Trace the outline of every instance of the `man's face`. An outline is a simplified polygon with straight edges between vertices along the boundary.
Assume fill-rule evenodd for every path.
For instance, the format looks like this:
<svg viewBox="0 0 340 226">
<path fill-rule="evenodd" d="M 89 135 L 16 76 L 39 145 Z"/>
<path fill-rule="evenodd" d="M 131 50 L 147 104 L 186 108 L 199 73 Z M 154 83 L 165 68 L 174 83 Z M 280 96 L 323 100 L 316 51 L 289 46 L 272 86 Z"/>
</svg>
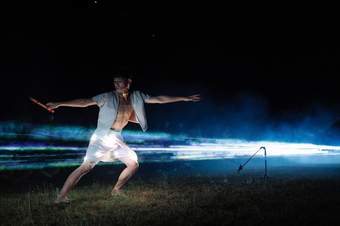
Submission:
<svg viewBox="0 0 340 226">
<path fill-rule="evenodd" d="M 132 80 L 128 79 L 117 77 L 118 78 L 114 78 L 114 84 L 116 91 L 121 92 L 128 91 L 130 86 L 131 81 Z"/>
</svg>

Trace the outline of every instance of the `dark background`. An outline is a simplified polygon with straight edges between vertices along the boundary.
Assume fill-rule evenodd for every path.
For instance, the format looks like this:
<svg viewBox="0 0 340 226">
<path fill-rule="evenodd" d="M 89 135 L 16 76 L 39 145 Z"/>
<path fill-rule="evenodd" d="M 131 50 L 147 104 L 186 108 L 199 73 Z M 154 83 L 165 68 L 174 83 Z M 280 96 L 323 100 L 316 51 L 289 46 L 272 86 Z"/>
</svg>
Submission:
<svg viewBox="0 0 340 226">
<path fill-rule="evenodd" d="M 133 88 L 154 95 L 188 95 L 200 93 L 203 101 L 196 103 L 177 103 L 165 105 L 148 105 L 147 111 L 151 131 L 180 132 L 193 135 L 247 137 L 252 137 L 265 127 L 265 136 L 274 131 L 287 134 L 293 131 L 324 131 L 337 127 L 340 94 L 338 90 L 339 54 L 336 20 L 336 14 L 332 12 L 333 6 L 307 5 L 250 5 L 241 3 L 237 6 L 229 3 L 224 5 L 200 4 L 187 5 L 171 3 L 160 5 L 142 3 L 121 5 L 109 1 L 83 1 L 79 0 L 54 3 L 28 3 L 11 6 L 10 16 L 3 16 L 0 41 L 1 107 L 0 119 L 40 123 L 92 126 L 96 125 L 97 107 L 86 109 L 62 108 L 57 111 L 54 121 L 49 121 L 48 113 L 29 102 L 28 97 L 32 96 L 44 102 L 89 97 L 112 89 L 112 74 L 117 72 L 134 73 Z M 132 129 L 140 129 L 134 125 L 128 125 Z"/>
</svg>

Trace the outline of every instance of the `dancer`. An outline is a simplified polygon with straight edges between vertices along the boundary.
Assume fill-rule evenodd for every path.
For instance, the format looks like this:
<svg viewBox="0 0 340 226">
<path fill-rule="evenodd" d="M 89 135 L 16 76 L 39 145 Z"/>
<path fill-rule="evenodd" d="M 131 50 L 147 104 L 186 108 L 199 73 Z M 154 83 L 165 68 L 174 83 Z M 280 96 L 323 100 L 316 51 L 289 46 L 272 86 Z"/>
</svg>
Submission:
<svg viewBox="0 0 340 226">
<path fill-rule="evenodd" d="M 121 194 L 121 189 L 136 171 L 139 167 L 137 154 L 123 141 L 121 133 L 124 127 L 130 122 L 139 123 L 143 131 L 147 131 L 147 121 L 144 107 L 144 103 L 153 104 L 161 104 L 185 101 L 191 101 L 196 102 L 200 100 L 200 94 L 188 96 L 151 96 L 139 91 L 130 91 L 130 87 L 132 79 L 123 75 L 119 74 L 114 76 L 113 82 L 115 90 L 109 92 L 103 93 L 88 99 L 77 99 L 68 101 L 56 102 L 50 102 L 45 105 L 51 110 L 61 107 L 86 107 L 96 105 L 100 107 L 97 127 L 90 140 L 83 163 L 69 175 L 56 199 L 53 203 L 69 203 L 70 201 L 67 195 L 72 188 L 77 184 L 81 177 L 90 172 L 99 161 L 108 162 L 119 160 L 127 166 L 121 173 L 117 181 L 112 190 L 111 195 Z"/>
</svg>

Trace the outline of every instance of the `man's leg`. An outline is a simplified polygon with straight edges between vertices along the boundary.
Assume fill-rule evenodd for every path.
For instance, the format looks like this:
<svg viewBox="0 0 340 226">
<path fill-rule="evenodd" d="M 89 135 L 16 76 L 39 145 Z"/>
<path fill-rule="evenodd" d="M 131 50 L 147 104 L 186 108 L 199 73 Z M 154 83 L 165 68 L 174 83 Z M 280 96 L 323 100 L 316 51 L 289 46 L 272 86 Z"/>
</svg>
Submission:
<svg viewBox="0 0 340 226">
<path fill-rule="evenodd" d="M 88 162 L 84 162 L 84 163 L 72 172 L 68 177 L 64 184 L 62 189 L 58 195 L 56 201 L 55 199 L 55 203 L 63 202 L 67 201 L 67 197 L 66 197 L 69 191 L 78 183 L 82 176 L 86 175 L 89 172 L 93 169 L 94 165 L 93 163 Z"/>
<path fill-rule="evenodd" d="M 133 160 L 128 160 L 130 161 L 124 161 L 126 167 L 121 173 L 119 177 L 117 182 L 114 187 L 111 194 L 113 195 L 120 192 L 121 189 L 127 182 L 131 177 L 137 170 L 139 166 L 138 162 Z"/>
</svg>

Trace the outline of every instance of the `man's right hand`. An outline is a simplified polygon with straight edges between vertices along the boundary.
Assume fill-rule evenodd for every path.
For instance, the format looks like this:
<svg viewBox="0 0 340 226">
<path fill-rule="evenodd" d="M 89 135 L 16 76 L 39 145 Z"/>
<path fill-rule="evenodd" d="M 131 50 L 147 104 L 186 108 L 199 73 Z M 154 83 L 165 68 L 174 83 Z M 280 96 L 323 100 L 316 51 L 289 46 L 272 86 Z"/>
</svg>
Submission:
<svg viewBox="0 0 340 226">
<path fill-rule="evenodd" d="M 57 103 L 55 102 L 48 102 L 50 103 L 46 103 L 46 105 L 49 109 L 53 109 L 52 110 L 57 108 L 61 106 Z"/>
</svg>

